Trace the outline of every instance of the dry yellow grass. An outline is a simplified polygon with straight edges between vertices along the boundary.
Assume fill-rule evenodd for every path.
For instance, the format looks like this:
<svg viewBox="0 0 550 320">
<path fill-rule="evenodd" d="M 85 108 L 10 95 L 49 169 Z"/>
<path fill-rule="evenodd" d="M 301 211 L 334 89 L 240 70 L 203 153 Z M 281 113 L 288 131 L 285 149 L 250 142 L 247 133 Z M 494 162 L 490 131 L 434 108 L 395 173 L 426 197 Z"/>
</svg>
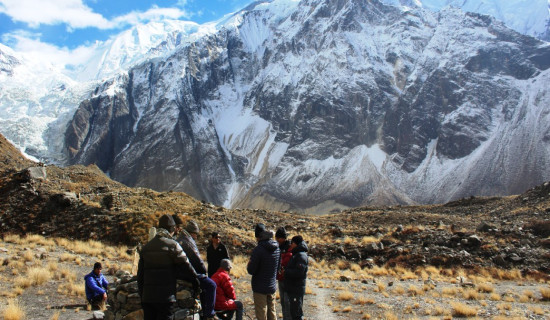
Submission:
<svg viewBox="0 0 550 320">
<path fill-rule="evenodd" d="M 3 317 L 4 320 L 20 320 L 25 319 L 25 313 L 21 306 L 19 304 L 17 300 L 12 300 L 11 298 L 8 302 L 7 306 L 3 309 L 2 313 Z"/>
<path fill-rule="evenodd" d="M 353 299 L 354 298 L 354 294 L 352 292 L 348 291 L 343 291 L 345 292 L 341 292 L 338 296 L 338 300 L 343 301 L 349 301 Z"/>
<path fill-rule="evenodd" d="M 492 284 L 488 283 L 478 283 L 477 288 L 479 292 L 487 293 L 491 293 L 494 291 L 494 287 Z"/>
<path fill-rule="evenodd" d="M 494 292 L 490 295 L 489 299 L 493 301 L 500 301 L 502 298 L 500 294 Z"/>
<path fill-rule="evenodd" d="M 473 317 L 477 315 L 478 311 L 475 307 L 469 306 L 469 305 L 457 302 L 450 302 L 453 311 L 453 315 L 459 317 Z"/>
<path fill-rule="evenodd" d="M 358 298 L 354 301 L 355 304 L 360 305 L 371 305 L 375 303 L 374 299 L 362 296 Z"/>
<path fill-rule="evenodd" d="M 399 286 L 393 287 L 395 288 L 391 291 L 395 294 L 401 295 L 405 293 L 405 288 L 401 287 L 403 286 L 397 285 Z"/>
<path fill-rule="evenodd" d="M 59 311 L 55 313 L 54 313 L 50 319 L 51 320 L 59 320 L 60 318 L 59 319 L 60 315 L 60 312 Z"/>
<path fill-rule="evenodd" d="M 417 296 L 423 295 L 425 291 L 424 292 L 423 288 L 420 288 L 414 285 L 410 285 L 408 289 L 408 291 L 409 295 L 414 296 L 412 297 Z"/>
<path fill-rule="evenodd" d="M 538 306 L 533 306 L 529 307 L 529 310 L 535 314 L 536 315 L 543 315 L 545 314 L 545 310 L 542 308 Z"/>
<path fill-rule="evenodd" d="M 542 298 L 540 298 L 544 301 L 550 301 L 550 287 L 541 287 L 543 288 L 539 288 L 539 290 L 541 294 Z"/>
<path fill-rule="evenodd" d="M 85 296 L 85 288 L 83 283 L 76 283 L 72 281 L 68 281 L 70 282 L 64 282 L 59 285 L 57 291 L 59 293 L 66 296 L 83 297 Z"/>
<path fill-rule="evenodd" d="M 463 294 L 464 299 L 469 300 L 479 300 L 481 297 L 480 293 L 477 290 L 473 289 L 468 289 L 464 291 Z"/>
<path fill-rule="evenodd" d="M 52 276 L 50 271 L 46 268 L 40 267 L 36 267 L 29 269 L 27 273 L 27 277 L 30 278 L 33 285 L 40 285 L 50 280 Z"/>
<path fill-rule="evenodd" d="M 386 311 L 384 314 L 384 319 L 387 320 L 398 320 L 399 318 L 391 311 Z"/>
</svg>

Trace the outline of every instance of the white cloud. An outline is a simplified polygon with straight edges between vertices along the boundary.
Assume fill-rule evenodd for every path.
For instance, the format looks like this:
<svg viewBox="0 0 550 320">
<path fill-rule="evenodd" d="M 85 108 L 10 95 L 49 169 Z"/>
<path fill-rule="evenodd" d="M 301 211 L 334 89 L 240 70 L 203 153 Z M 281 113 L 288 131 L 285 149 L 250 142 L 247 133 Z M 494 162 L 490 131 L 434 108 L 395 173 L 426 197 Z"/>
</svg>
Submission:
<svg viewBox="0 0 550 320">
<path fill-rule="evenodd" d="M 134 11 L 124 15 L 116 17 L 111 20 L 107 19 L 100 14 L 94 12 L 80 0 L 0 0 L 0 12 L 9 16 L 15 21 L 26 23 L 32 28 L 37 28 L 42 24 L 46 25 L 67 24 L 68 29 L 74 29 L 90 27 L 101 29 L 113 29 L 166 18 L 171 19 L 188 18 L 192 15 L 184 10 L 177 8 L 161 8 L 154 6 L 150 9 L 144 12 Z M 184 6 L 187 1 L 179 0 L 178 5 Z"/>
<path fill-rule="evenodd" d="M 136 11 L 114 18 L 111 22 L 116 26 L 121 27 L 125 25 L 134 25 L 140 23 L 152 21 L 156 21 L 164 19 L 172 19 L 187 18 L 191 15 L 189 13 L 183 10 L 176 8 L 160 8 L 154 5 L 152 8 L 144 12 L 140 12 Z"/>
<path fill-rule="evenodd" d="M 101 29 L 106 29 L 111 28 L 113 24 L 101 15 L 92 11 L 92 9 L 83 4 L 81 0 L 0 0 L 0 12 L 9 16 L 15 21 L 26 23 L 33 28 L 37 28 L 41 24 L 45 24 L 49 25 L 65 23 L 71 28 L 76 28 L 95 27 Z"/>
<path fill-rule="evenodd" d="M 43 42 L 40 39 L 41 34 L 37 33 L 31 33 L 19 30 L 8 34 L 5 34 L 1 37 L 3 42 L 12 44 L 11 48 L 33 61 L 41 61 L 46 64 L 52 64 L 60 68 L 64 68 L 70 65 L 80 65 L 88 61 L 94 54 L 98 44 L 94 44 L 89 46 L 80 46 L 72 50 L 65 47 L 58 47 L 54 45 Z"/>
</svg>

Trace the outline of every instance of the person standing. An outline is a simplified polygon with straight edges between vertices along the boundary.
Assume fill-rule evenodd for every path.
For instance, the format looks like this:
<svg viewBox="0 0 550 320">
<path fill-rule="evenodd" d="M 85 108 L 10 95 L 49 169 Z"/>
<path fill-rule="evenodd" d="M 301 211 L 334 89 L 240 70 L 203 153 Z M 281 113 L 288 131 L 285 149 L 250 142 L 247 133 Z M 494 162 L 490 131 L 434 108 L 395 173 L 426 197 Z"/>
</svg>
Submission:
<svg viewBox="0 0 550 320">
<path fill-rule="evenodd" d="M 285 288 L 289 297 L 289 306 L 291 318 L 293 320 L 303 320 L 303 298 L 305 294 L 307 273 L 308 271 L 308 255 L 307 257 L 308 248 L 306 243 L 300 235 L 298 235 L 292 238 L 290 248 L 292 256 L 284 272 L 284 276 Z"/>
<path fill-rule="evenodd" d="M 195 240 L 197 239 L 200 232 L 198 225 L 195 221 L 191 220 L 188 223 L 185 229 L 183 229 L 180 236 L 177 240 L 182 246 L 198 276 L 201 290 L 200 299 L 203 312 L 203 318 L 208 320 L 213 319 L 218 319 L 215 314 L 214 307 L 216 296 L 216 285 L 214 281 L 207 277 L 207 270 L 198 250 Z"/>
<path fill-rule="evenodd" d="M 181 276 L 191 279 L 194 287 L 198 289 L 198 283 L 197 276 L 182 248 L 172 237 L 175 229 L 175 224 L 173 218 L 167 214 L 160 217 L 155 236 L 142 248 L 138 265 L 137 279 L 138 285 L 138 289 L 144 314 L 144 320 L 168 320 L 173 318 L 173 305 L 176 301 L 176 289 L 177 285 L 176 280 Z"/>
<path fill-rule="evenodd" d="M 84 277 L 85 283 L 85 289 L 86 297 L 88 302 L 92 308 L 97 308 L 101 310 L 105 310 L 105 306 L 107 299 L 108 282 L 107 281 L 101 272 L 102 266 L 100 262 L 96 262 L 93 267 L 92 271 Z"/>
<path fill-rule="evenodd" d="M 290 242 L 287 238 L 287 233 L 284 227 L 280 227 L 275 234 L 275 238 L 278 243 L 280 251 L 281 256 L 280 263 L 280 268 L 277 277 L 280 299 L 282 310 L 283 320 L 290 320 L 289 301 L 288 294 L 286 291 L 284 283 L 284 271 L 292 255 L 290 248 Z"/>
<path fill-rule="evenodd" d="M 236 320 L 242 320 L 244 311 L 244 307 L 242 302 L 236 300 L 235 289 L 233 285 L 229 274 L 232 267 L 232 265 L 229 259 L 222 259 L 219 269 L 215 272 L 211 278 L 217 284 L 215 310 L 227 310 L 231 312 L 228 318 L 232 318 L 233 312 L 236 311 Z"/>
<path fill-rule="evenodd" d="M 247 271 L 252 277 L 252 287 L 255 310 L 257 320 L 277 320 L 275 305 L 276 278 L 280 263 L 280 251 L 277 242 L 273 240 L 273 231 L 265 231 L 265 225 L 260 223 L 255 226 L 255 236 L 258 242 L 257 246 L 254 248 L 247 266 Z"/>
<path fill-rule="evenodd" d="M 228 251 L 225 245 L 221 242 L 219 232 L 212 232 L 211 237 L 211 241 L 207 249 L 208 276 L 208 277 L 212 277 L 213 274 L 219 269 L 221 261 L 224 259 L 230 259 L 229 256 Z"/>
</svg>

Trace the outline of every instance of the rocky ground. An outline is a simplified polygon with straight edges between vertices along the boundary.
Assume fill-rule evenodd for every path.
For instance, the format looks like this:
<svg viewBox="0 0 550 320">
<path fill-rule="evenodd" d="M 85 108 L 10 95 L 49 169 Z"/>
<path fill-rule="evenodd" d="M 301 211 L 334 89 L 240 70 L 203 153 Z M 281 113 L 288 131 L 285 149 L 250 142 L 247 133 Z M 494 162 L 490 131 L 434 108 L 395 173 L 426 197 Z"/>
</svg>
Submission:
<svg viewBox="0 0 550 320">
<path fill-rule="evenodd" d="M 204 250 L 209 232 L 220 230 L 230 251 L 246 257 L 254 247 L 253 226 L 260 221 L 273 229 L 284 225 L 291 235 L 300 234 L 309 242 L 311 258 L 320 263 L 313 267 L 306 307 L 308 319 L 391 318 L 393 314 L 410 317 L 448 317 L 452 312 L 451 300 L 476 307 L 478 317 L 493 318 L 497 316 L 539 319 L 550 313 L 543 292 L 550 280 L 550 182 L 517 196 L 488 198 L 472 197 L 441 205 L 358 208 L 335 214 L 318 216 L 250 209 L 229 209 L 198 201 L 182 193 L 129 188 L 111 180 L 94 166 L 61 168 L 33 163 L 25 159 L 6 141 L 0 136 L 0 232 L 3 240 L 0 245 L 8 251 L 0 253 L 5 265 L 0 271 L 3 278 L 12 280 L 33 266 L 33 262 L 13 257 L 26 257 L 25 242 L 12 249 L 9 240 L 12 235 L 36 234 L 49 239 L 100 241 L 106 245 L 124 245 L 131 249 L 146 239 L 147 231 L 163 213 L 178 214 L 185 220 L 195 219 L 202 228 L 200 247 Z M 65 306 L 62 319 L 81 319 L 85 313 L 82 309 L 80 296 L 58 294 L 63 279 L 53 277 L 41 287 L 30 285 L 23 290 L 1 283 L 4 297 L 18 297 L 38 320 L 54 314 L 55 306 Z M 63 267 L 71 269 L 79 280 L 102 253 L 81 253 L 56 243 L 47 249 L 50 258 Z M 493 285 L 492 292 L 479 292 L 475 298 L 463 298 L 471 288 L 461 286 L 456 277 L 478 286 L 486 282 Z M 247 276 L 242 271 L 237 280 L 239 292 L 251 302 Z M 127 256 L 113 253 L 108 264 L 123 265 L 130 263 Z M 65 254 L 81 255 L 79 263 L 69 258 L 61 258 Z M 40 305 L 42 312 L 32 309 L 34 305 Z M 436 281 L 425 289 L 426 281 Z M 414 287 L 421 288 L 424 293 L 417 293 Z"/>
</svg>

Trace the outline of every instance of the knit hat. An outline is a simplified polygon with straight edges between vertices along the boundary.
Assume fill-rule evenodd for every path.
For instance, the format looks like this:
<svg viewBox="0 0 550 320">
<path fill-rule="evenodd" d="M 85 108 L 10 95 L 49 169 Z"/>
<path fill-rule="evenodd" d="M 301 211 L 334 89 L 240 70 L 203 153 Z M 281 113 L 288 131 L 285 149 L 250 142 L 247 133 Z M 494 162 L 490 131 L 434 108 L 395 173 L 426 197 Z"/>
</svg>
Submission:
<svg viewBox="0 0 550 320">
<path fill-rule="evenodd" d="M 260 237 L 261 233 L 265 231 L 265 225 L 262 223 L 257 223 L 255 227 L 255 237 L 258 238 Z"/>
<path fill-rule="evenodd" d="M 232 267 L 231 261 L 228 259 L 222 259 L 220 263 L 220 268 L 224 269 L 224 270 L 228 271 L 233 268 Z"/>
<path fill-rule="evenodd" d="M 191 220 L 192 221 L 189 221 L 186 227 L 186 231 L 190 233 L 194 233 L 198 234 L 200 233 L 198 225 L 195 221 Z"/>
<path fill-rule="evenodd" d="M 183 222 L 180 217 L 176 214 L 172 215 L 172 217 L 176 225 L 183 225 Z"/>
<path fill-rule="evenodd" d="M 299 245 L 303 242 L 303 237 L 299 235 L 297 235 L 292 238 L 291 242 L 296 244 Z"/>
<path fill-rule="evenodd" d="M 173 219 L 170 215 L 164 214 L 166 215 L 164 215 L 160 217 L 158 227 L 161 228 L 168 230 L 170 230 L 174 225 L 175 227 L 175 223 Z"/>
<path fill-rule="evenodd" d="M 286 239 L 287 237 L 287 233 L 284 227 L 279 227 L 281 228 L 278 228 L 275 234 L 275 238 L 281 238 Z"/>
</svg>

